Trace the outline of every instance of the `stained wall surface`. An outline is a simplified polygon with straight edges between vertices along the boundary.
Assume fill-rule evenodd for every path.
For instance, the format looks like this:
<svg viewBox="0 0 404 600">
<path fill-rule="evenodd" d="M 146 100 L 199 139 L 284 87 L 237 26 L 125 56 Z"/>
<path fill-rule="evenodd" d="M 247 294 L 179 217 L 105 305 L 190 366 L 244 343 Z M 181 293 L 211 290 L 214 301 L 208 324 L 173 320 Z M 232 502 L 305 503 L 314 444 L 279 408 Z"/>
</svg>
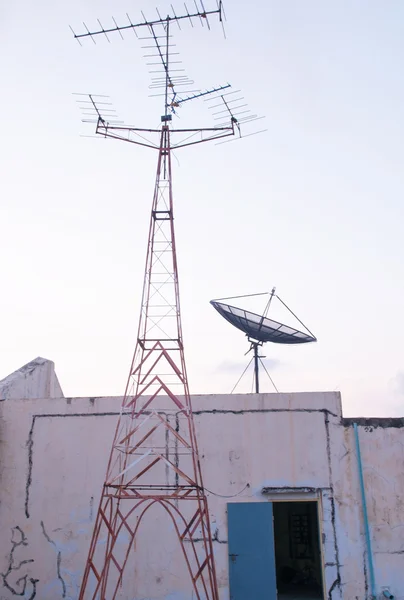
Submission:
<svg viewBox="0 0 404 600">
<path fill-rule="evenodd" d="M 208 491 L 210 516 L 221 600 L 229 600 L 226 508 L 228 502 L 262 502 L 300 498 L 317 498 L 320 503 L 322 548 L 326 597 L 330 600 L 368 598 L 370 593 L 357 462 L 352 422 L 342 418 L 340 395 L 332 393 L 226 395 L 193 396 L 193 404 L 205 486 Z M 120 404 L 120 398 L 49 398 L 0 401 L 0 599 L 76 600 Z M 403 461 L 404 431 L 402 420 L 396 419 L 358 420 L 378 594 L 385 585 L 398 598 L 404 599 L 402 576 L 404 569 L 403 505 L 404 489 Z M 161 512 L 141 524 L 131 575 L 125 579 L 120 596 L 121 600 L 187 600 L 191 598 L 190 585 L 174 532 Z"/>
</svg>

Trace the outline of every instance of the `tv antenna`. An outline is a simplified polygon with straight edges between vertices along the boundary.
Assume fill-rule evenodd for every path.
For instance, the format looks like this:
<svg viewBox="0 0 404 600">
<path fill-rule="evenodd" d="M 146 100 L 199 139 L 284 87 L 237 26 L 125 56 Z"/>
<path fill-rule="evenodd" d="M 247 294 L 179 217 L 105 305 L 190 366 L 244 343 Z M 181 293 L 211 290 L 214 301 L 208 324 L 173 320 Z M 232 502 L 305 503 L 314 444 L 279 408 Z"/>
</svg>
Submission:
<svg viewBox="0 0 404 600">
<path fill-rule="evenodd" d="M 253 360 L 254 362 L 254 376 L 255 392 L 259 394 L 260 390 L 259 368 L 261 363 L 276 391 L 278 391 L 262 360 L 263 357 L 259 355 L 259 349 L 267 342 L 282 344 L 292 345 L 316 342 L 317 338 L 312 333 L 276 293 L 275 286 L 270 293 L 266 292 L 257 294 L 253 294 L 223 298 L 211 301 L 212 306 L 229 322 L 238 329 L 242 331 L 246 334 L 250 347 L 247 354 L 253 350 L 253 356 L 239 379 L 233 389 L 233 392 Z M 298 321 L 305 331 L 301 331 L 267 317 L 272 302 L 275 297 L 293 316 Z M 264 295 L 270 295 L 262 315 L 248 311 L 244 309 L 233 306 L 222 301 Z"/>
<path fill-rule="evenodd" d="M 259 118 L 241 107 L 239 92 L 229 91 L 229 83 L 203 90 L 194 88 L 194 83 L 179 68 L 172 38 L 172 28 L 186 23 L 211 27 L 211 20 L 218 19 L 223 25 L 224 13 L 221 0 L 214 9 L 206 10 L 202 0 L 194 0 L 195 10 L 177 14 L 172 6 L 168 16 L 147 19 L 143 13 L 141 21 L 134 21 L 128 14 L 126 23 L 119 25 L 113 18 L 113 26 L 105 28 L 99 21 L 96 29 L 91 30 L 84 24 L 85 32 L 73 35 L 80 44 L 87 39 L 95 43 L 98 37 L 110 40 L 114 34 L 124 38 L 125 32 L 134 33 L 145 45 L 152 77 L 151 94 L 162 99 L 161 125 L 158 129 L 126 126 L 116 120 L 116 115 L 105 98 L 91 94 L 81 95 L 78 101 L 84 112 L 84 121 L 94 122 L 96 134 L 157 150 L 157 170 L 153 195 L 137 341 L 118 420 L 78 600 L 115 600 L 122 585 L 125 568 L 126 574 L 125 585 L 130 577 L 131 597 L 137 591 L 132 568 L 127 568 L 129 557 L 135 551 L 139 525 L 145 516 L 160 509 L 171 522 L 178 539 L 190 578 L 193 597 L 197 600 L 219 600 L 207 498 L 203 483 L 185 361 L 181 318 L 176 246 L 175 239 L 171 156 L 172 150 L 213 140 L 221 140 L 239 135 L 246 124 Z M 220 120 L 213 127 L 184 129 L 172 126 L 173 118 L 183 106 L 187 106 L 197 99 L 216 102 L 214 118 Z M 151 590 L 157 579 L 153 577 L 148 583 L 148 595 L 163 596 L 163 589 Z M 159 541 L 149 538 L 141 543 L 159 546 Z"/>
</svg>

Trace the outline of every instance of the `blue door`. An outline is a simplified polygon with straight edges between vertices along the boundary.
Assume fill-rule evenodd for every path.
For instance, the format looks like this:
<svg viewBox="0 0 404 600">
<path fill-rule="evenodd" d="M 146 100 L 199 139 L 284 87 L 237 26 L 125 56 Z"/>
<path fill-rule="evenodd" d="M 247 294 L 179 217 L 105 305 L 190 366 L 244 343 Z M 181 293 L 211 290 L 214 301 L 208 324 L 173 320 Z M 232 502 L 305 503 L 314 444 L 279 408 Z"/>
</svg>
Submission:
<svg viewBox="0 0 404 600">
<path fill-rule="evenodd" d="M 277 600 L 274 542 L 273 519 L 272 502 L 250 502 L 248 503 L 231 503 L 227 504 L 228 514 L 229 579 L 230 587 L 230 600 Z"/>
</svg>

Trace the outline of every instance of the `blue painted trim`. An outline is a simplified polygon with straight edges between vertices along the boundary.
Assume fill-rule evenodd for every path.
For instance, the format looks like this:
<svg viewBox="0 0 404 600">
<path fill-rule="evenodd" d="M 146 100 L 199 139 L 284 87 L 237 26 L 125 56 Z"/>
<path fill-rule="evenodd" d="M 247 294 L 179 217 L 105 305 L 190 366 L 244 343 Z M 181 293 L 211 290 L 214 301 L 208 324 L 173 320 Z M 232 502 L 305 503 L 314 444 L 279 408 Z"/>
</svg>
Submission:
<svg viewBox="0 0 404 600">
<path fill-rule="evenodd" d="M 368 559 L 370 579 L 372 598 L 376 599 L 376 589 L 374 567 L 370 533 L 366 499 L 364 480 L 359 438 L 357 423 L 353 424 L 354 429 L 356 449 L 358 466 L 362 503 L 366 543 Z"/>
</svg>

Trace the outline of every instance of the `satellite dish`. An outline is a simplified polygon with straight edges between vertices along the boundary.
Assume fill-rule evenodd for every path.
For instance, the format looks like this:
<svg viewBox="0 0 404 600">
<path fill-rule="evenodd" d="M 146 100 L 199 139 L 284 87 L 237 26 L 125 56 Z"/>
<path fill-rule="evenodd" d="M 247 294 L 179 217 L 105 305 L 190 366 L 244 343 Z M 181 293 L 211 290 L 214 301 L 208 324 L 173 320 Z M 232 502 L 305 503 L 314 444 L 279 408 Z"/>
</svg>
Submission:
<svg viewBox="0 0 404 600">
<path fill-rule="evenodd" d="M 250 351 L 254 349 L 254 376 L 256 393 L 259 393 L 259 361 L 264 366 L 258 353 L 258 348 L 265 343 L 270 342 L 290 345 L 308 343 L 317 341 L 316 337 L 310 331 L 275 293 L 275 289 L 273 287 L 269 300 L 262 316 L 241 308 L 222 302 L 232 298 L 224 298 L 210 302 L 215 309 L 229 322 L 238 329 L 245 333 L 250 343 Z M 302 331 L 269 318 L 267 316 L 272 300 L 275 296 L 299 322 L 306 331 Z M 249 296 L 262 295 L 264 294 L 252 294 Z M 246 296 L 232 297 L 235 298 L 241 298 Z"/>
<path fill-rule="evenodd" d="M 290 327 L 278 322 L 249 311 L 216 301 L 211 301 L 211 303 L 222 316 L 233 325 L 245 333 L 248 337 L 256 340 L 262 343 L 271 342 L 283 344 L 298 344 L 316 341 L 315 337 L 311 335 Z"/>
</svg>

